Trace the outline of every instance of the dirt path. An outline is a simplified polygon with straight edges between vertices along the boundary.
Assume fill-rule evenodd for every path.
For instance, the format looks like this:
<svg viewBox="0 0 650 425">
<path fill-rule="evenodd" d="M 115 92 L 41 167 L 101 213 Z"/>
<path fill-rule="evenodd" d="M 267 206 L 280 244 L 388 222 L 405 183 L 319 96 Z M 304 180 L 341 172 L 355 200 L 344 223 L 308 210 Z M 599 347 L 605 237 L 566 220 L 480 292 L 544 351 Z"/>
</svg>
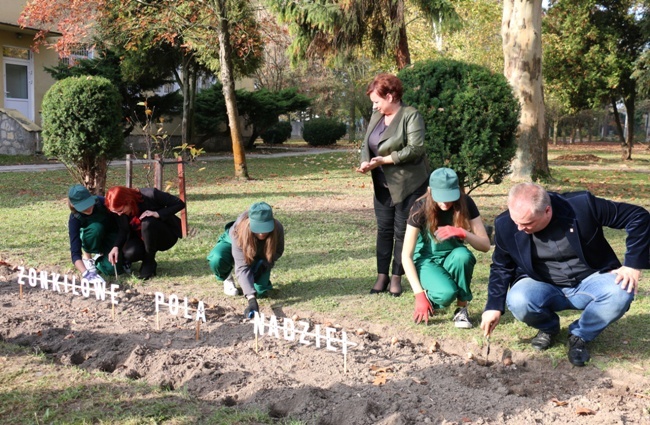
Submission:
<svg viewBox="0 0 650 425">
<path fill-rule="evenodd" d="M 164 306 L 159 314 L 160 330 L 157 330 L 154 295 L 132 290 L 120 293 L 113 321 L 110 301 L 96 300 L 92 292 L 86 299 L 77 287 L 78 295 L 25 285 L 24 296 L 20 301 L 16 270 L 5 265 L 0 267 L 0 339 L 45 353 L 56 362 L 148 382 L 164 388 L 185 388 L 194 396 L 228 406 L 259 407 L 275 417 L 293 417 L 311 424 L 509 424 L 650 424 L 649 379 L 628 372 L 602 372 L 594 367 L 574 368 L 564 361 L 557 366 L 516 354 L 503 363 L 503 351 L 494 345 L 486 366 L 484 352 L 475 345 L 449 341 L 426 340 L 389 327 L 374 327 L 366 323 L 326 323 L 326 319 L 313 316 L 293 317 L 293 322 L 306 321 L 310 323 L 310 333 L 317 333 L 317 324 L 324 339 L 327 327 L 337 328 L 330 338 L 337 351 L 327 350 L 325 338 L 318 349 L 314 337 L 307 337 L 311 345 L 285 339 L 280 319 L 277 336 L 266 334 L 255 340 L 252 321 L 244 320 L 228 299 L 206 306 L 206 320 L 196 341 L 196 322 L 190 319 L 170 315 Z M 345 358 L 336 339 L 343 337 L 342 330 L 352 344 Z M 281 309 L 265 312 L 282 319 L 284 315 Z"/>
</svg>

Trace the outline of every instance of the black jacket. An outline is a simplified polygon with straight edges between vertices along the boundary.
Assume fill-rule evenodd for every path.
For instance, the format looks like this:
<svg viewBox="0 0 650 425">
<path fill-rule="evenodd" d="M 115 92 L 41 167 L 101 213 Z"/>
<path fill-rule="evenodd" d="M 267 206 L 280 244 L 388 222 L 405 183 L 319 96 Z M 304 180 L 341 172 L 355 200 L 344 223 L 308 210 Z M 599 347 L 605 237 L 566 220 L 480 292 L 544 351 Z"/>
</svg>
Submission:
<svg viewBox="0 0 650 425">
<path fill-rule="evenodd" d="M 606 272 L 619 268 L 621 264 L 614 251 L 605 238 L 602 226 L 618 229 L 626 229 L 627 235 L 624 265 L 636 269 L 650 269 L 650 213 L 642 207 L 625 203 L 620 203 L 596 197 L 588 192 L 584 191 L 561 195 L 556 193 L 550 193 L 553 218 L 567 228 L 566 237 L 580 259 L 591 268 L 602 272 Z M 498 310 L 504 313 L 507 290 L 521 278 L 529 277 L 540 281 L 544 280 L 535 273 L 532 263 L 531 236 L 519 230 L 507 211 L 498 216 L 495 221 L 495 249 L 493 254 L 488 286 L 488 298 L 485 310 Z"/>
<path fill-rule="evenodd" d="M 142 202 L 138 203 L 138 216 L 148 210 L 158 212 L 160 220 L 169 224 L 172 228 L 176 236 L 182 238 L 182 228 L 180 219 L 175 214 L 185 208 L 185 203 L 179 198 L 166 192 L 153 188 L 142 188 L 140 191 L 142 195 Z M 130 221 L 133 218 L 124 214 L 118 217 L 119 233 L 114 245 L 118 247 L 122 247 L 128 238 L 129 234 L 131 230 Z"/>
</svg>

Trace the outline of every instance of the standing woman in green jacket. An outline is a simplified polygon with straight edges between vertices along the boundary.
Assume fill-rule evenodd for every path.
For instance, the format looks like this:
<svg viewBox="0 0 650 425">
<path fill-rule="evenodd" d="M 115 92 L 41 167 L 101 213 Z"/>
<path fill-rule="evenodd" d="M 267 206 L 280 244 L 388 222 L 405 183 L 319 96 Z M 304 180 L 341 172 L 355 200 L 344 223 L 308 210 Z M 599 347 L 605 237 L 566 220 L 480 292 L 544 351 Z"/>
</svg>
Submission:
<svg viewBox="0 0 650 425">
<path fill-rule="evenodd" d="M 413 202 L 426 192 L 429 173 L 424 144 L 424 120 L 416 109 L 402 103 L 403 85 L 396 76 L 389 74 L 378 74 L 368 87 L 367 94 L 373 104 L 373 113 L 361 149 L 361 162 L 357 171 L 364 174 L 371 171 L 374 193 L 374 209 L 377 222 L 377 279 L 370 293 L 374 294 L 388 291 L 394 296 L 400 296 L 402 292 L 401 281 L 404 270 L 402 265 L 401 256 L 408 215 Z"/>
</svg>

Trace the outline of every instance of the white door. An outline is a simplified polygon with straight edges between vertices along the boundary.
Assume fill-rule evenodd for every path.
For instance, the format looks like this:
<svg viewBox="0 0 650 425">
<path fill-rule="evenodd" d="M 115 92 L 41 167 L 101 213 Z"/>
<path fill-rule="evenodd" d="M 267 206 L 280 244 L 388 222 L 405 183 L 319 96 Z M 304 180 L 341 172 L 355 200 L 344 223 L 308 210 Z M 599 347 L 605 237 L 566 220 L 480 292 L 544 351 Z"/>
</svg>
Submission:
<svg viewBox="0 0 650 425">
<path fill-rule="evenodd" d="M 4 69 L 4 107 L 8 109 L 16 109 L 28 118 L 33 121 L 34 117 L 33 109 L 33 72 L 30 60 L 5 57 L 3 57 Z"/>
</svg>

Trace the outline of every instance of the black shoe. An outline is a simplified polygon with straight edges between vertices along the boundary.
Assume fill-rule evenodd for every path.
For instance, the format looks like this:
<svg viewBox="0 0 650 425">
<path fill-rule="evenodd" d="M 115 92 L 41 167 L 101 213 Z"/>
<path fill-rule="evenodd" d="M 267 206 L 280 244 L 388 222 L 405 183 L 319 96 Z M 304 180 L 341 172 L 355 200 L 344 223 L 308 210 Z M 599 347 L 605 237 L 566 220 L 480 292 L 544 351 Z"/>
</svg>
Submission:
<svg viewBox="0 0 650 425">
<path fill-rule="evenodd" d="M 148 280 L 156 275 L 157 263 L 155 260 L 144 260 L 141 266 L 138 278 L 144 280 Z"/>
<path fill-rule="evenodd" d="M 539 330 L 536 336 L 531 340 L 531 344 L 534 349 L 541 351 L 548 349 L 553 343 L 554 338 L 557 334 L 546 333 L 546 332 Z"/>
<path fill-rule="evenodd" d="M 402 292 L 402 287 L 401 283 L 402 279 L 402 276 L 398 275 L 392 275 L 391 278 L 390 283 L 390 287 L 389 292 L 393 297 L 397 297 L 401 296 Z"/>
<path fill-rule="evenodd" d="M 373 287 L 370 291 L 370 294 L 375 294 L 382 293 L 387 291 L 388 283 L 389 285 L 390 281 L 387 274 L 379 273 L 381 274 L 378 274 L 376 282 Z"/>
<path fill-rule="evenodd" d="M 587 347 L 587 343 L 581 338 L 575 335 L 570 334 L 568 340 L 568 358 L 571 364 L 575 366 L 581 367 L 585 365 L 590 359 L 590 355 Z"/>
</svg>

